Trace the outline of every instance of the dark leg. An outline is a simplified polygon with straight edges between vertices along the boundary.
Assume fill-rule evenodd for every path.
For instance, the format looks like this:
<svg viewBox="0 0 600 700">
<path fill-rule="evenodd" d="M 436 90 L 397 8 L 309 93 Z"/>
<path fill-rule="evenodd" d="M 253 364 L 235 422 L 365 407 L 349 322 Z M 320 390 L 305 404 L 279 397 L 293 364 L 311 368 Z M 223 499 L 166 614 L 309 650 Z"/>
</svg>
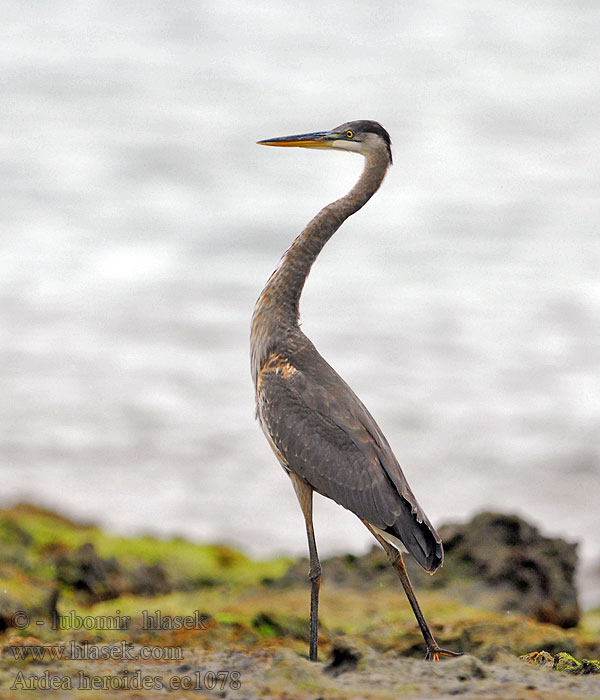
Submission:
<svg viewBox="0 0 600 700">
<path fill-rule="evenodd" d="M 310 636 L 309 657 L 310 661 L 317 661 L 318 649 L 318 612 L 319 594 L 321 579 L 321 568 L 318 556 L 313 526 L 312 515 L 313 489 L 309 484 L 292 473 L 289 474 L 305 518 L 310 562 L 308 577 L 311 583 L 310 628 Z"/>
<path fill-rule="evenodd" d="M 385 551 L 391 564 L 399 577 L 416 618 L 425 641 L 427 647 L 426 660 L 433 661 L 439 661 L 439 655 L 454 657 L 463 655 L 461 652 L 453 652 L 440 648 L 433 635 L 429 627 L 421 610 L 407 573 L 401 553 L 393 546 L 384 539 L 380 534 L 375 531 L 369 523 L 361 519 L 365 525 L 381 545 Z"/>
</svg>

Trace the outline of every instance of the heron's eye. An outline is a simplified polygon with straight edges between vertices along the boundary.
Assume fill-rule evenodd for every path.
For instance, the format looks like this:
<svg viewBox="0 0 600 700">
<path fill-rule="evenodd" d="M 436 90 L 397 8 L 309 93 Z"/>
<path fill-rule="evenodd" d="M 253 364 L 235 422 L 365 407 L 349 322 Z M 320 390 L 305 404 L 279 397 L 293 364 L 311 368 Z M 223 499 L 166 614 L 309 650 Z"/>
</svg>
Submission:
<svg viewBox="0 0 600 700">
<path fill-rule="evenodd" d="M 346 130 L 346 136 L 348 139 L 352 139 L 354 137 L 354 133 L 352 130 L 348 130 L 347 132 Z"/>
</svg>

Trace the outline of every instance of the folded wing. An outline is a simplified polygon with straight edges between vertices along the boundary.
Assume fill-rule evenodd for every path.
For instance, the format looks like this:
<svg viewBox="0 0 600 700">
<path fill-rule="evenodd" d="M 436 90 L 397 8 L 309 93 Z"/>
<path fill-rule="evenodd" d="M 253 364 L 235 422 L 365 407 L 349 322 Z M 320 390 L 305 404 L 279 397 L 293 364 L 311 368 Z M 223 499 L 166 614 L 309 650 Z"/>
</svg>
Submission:
<svg viewBox="0 0 600 700">
<path fill-rule="evenodd" d="M 275 353 L 264 366 L 257 381 L 258 412 L 262 424 L 278 457 L 285 467 L 304 479 L 318 492 L 330 498 L 389 535 L 392 542 L 396 537 L 426 570 L 434 571 L 443 563 L 443 551 L 440 538 L 417 502 L 387 441 L 369 412 L 351 389 L 314 349 L 290 357 Z"/>
</svg>

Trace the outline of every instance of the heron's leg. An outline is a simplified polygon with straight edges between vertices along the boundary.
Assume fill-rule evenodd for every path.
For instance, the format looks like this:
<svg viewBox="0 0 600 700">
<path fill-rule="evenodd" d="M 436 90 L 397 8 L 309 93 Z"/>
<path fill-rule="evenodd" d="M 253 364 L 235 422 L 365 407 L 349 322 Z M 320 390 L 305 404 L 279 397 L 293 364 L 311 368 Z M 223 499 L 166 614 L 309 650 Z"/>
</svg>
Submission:
<svg viewBox="0 0 600 700">
<path fill-rule="evenodd" d="M 314 533 L 312 516 L 313 488 L 306 482 L 291 472 L 289 474 L 305 518 L 309 552 L 310 566 L 308 576 L 311 583 L 310 628 L 309 657 L 310 661 L 317 661 L 318 649 L 318 609 L 321 578 L 321 568 L 318 556 Z"/>
<path fill-rule="evenodd" d="M 453 652 L 441 648 L 436 641 L 425 618 L 418 602 L 404 564 L 403 558 L 401 553 L 378 533 L 372 527 L 369 523 L 361 518 L 361 520 L 378 541 L 386 553 L 391 564 L 398 575 L 413 611 L 425 641 L 427 647 L 426 660 L 433 661 L 438 661 L 440 655 L 453 657 L 462 655 L 462 652 Z"/>
</svg>

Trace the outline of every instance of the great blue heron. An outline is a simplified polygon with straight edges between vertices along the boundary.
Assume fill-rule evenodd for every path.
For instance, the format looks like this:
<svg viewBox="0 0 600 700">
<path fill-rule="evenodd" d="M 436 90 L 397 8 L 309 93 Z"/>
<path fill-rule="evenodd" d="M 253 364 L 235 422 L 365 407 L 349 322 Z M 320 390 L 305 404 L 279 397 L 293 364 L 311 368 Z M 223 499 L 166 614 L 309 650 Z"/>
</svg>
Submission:
<svg viewBox="0 0 600 700">
<path fill-rule="evenodd" d="M 311 589 L 309 658 L 316 662 L 318 643 L 318 603 L 321 575 L 312 519 L 313 490 L 328 497 L 357 515 L 385 550 L 401 581 L 422 633 L 427 647 L 426 659 L 438 661 L 440 655 L 455 656 L 460 654 L 439 647 L 422 613 L 407 574 L 400 550 L 408 550 L 427 571 L 433 573 L 443 563 L 443 550 L 440 537 L 419 505 L 384 435 L 366 408 L 348 385 L 322 357 L 299 327 L 299 299 L 310 268 L 325 244 L 347 218 L 361 208 L 378 189 L 392 161 L 390 136 L 378 122 L 362 120 L 345 123 L 329 131 L 290 136 L 259 141 L 263 145 L 337 149 L 356 152 L 366 157 L 364 169 L 357 183 L 345 196 L 326 206 L 315 216 L 287 250 L 259 296 L 253 313 L 251 329 L 251 364 L 256 396 L 257 416 L 269 443 L 292 482 L 306 521 L 310 562 L 309 577 Z"/>
</svg>

